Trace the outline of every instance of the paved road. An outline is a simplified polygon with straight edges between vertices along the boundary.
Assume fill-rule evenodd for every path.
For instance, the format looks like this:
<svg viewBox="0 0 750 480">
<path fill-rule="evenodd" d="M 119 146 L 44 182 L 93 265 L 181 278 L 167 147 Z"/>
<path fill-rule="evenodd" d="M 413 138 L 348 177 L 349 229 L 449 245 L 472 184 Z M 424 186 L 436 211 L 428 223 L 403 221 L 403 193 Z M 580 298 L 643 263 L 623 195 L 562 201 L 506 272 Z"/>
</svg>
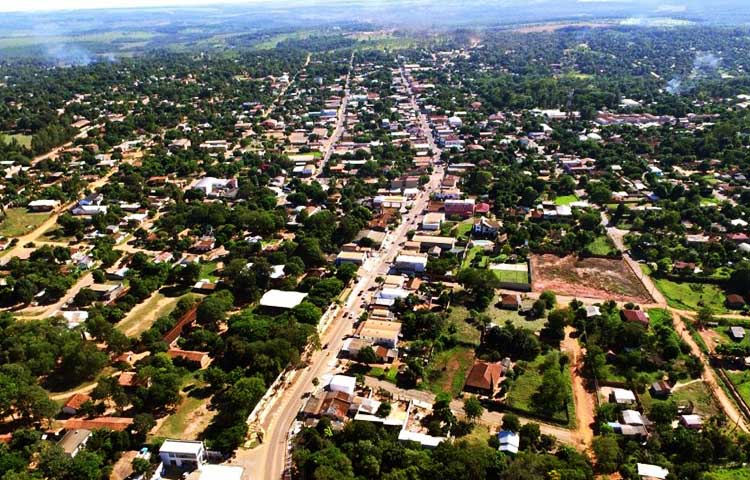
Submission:
<svg viewBox="0 0 750 480">
<path fill-rule="evenodd" d="M 343 308 L 332 307 L 335 312 L 335 316 L 321 336 L 321 344 L 327 347 L 312 354 L 307 368 L 291 373 L 275 396 L 265 407 L 258 417 L 265 433 L 263 444 L 251 450 L 239 450 L 233 463 L 240 463 L 257 478 L 276 479 L 281 478 L 285 466 L 287 451 L 287 435 L 299 411 L 303 405 L 303 395 L 314 390 L 313 379 L 322 377 L 335 371 L 337 364 L 336 356 L 342 346 L 344 338 L 352 332 L 353 327 L 352 322 L 364 311 L 365 299 L 370 288 L 375 286 L 375 279 L 386 275 L 401 243 L 406 241 L 409 230 L 416 229 L 422 213 L 429 203 L 430 192 L 438 188 L 444 174 L 443 168 L 439 167 L 434 169 L 429 181 L 425 188 L 410 205 L 411 209 L 404 217 L 402 223 L 393 231 L 388 233 L 380 250 L 359 270 L 359 278 Z M 345 115 L 345 107 L 343 103 L 339 115 Z M 345 90 L 348 96 L 348 83 Z"/>
</svg>

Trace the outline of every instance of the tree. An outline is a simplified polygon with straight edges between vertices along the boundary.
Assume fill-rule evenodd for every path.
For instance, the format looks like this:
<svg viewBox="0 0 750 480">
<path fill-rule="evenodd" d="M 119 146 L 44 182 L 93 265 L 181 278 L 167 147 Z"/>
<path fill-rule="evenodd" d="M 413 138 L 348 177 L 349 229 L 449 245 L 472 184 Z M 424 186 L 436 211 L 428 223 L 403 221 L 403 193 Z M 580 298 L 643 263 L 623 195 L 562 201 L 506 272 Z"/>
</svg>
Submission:
<svg viewBox="0 0 750 480">
<path fill-rule="evenodd" d="M 134 458 L 132 462 L 132 466 L 133 472 L 136 476 L 140 475 L 144 475 L 150 470 L 150 465 L 149 461 L 143 458 Z"/>
<path fill-rule="evenodd" d="M 138 413 L 133 418 L 133 430 L 135 431 L 138 438 L 145 439 L 147 435 L 152 428 L 156 426 L 156 422 L 154 418 L 151 414 L 147 413 Z"/>
<path fill-rule="evenodd" d="M 502 425 L 502 429 L 507 431 L 518 432 L 521 426 L 520 421 L 518 416 L 512 413 L 507 413 L 503 415 Z"/>
<path fill-rule="evenodd" d="M 465 398 L 463 404 L 465 414 L 468 420 L 473 423 L 474 421 L 482 416 L 484 412 L 484 408 L 478 398 L 471 396 Z"/>
<path fill-rule="evenodd" d="M 544 334 L 556 340 L 561 340 L 565 337 L 564 330 L 565 326 L 569 323 L 569 310 L 555 309 L 550 312 L 547 318 L 547 322 L 545 324 Z"/>
<path fill-rule="evenodd" d="M 612 435 L 604 435 L 596 438 L 593 442 L 592 447 L 595 453 L 597 462 L 596 465 L 598 470 L 602 473 L 614 473 L 618 468 L 622 454 L 616 438 Z"/>
<path fill-rule="evenodd" d="M 460 271 L 457 279 L 462 284 L 469 294 L 473 296 L 476 306 L 478 310 L 484 310 L 490 304 L 495 293 L 495 289 L 499 287 L 499 281 L 496 275 L 492 271 L 485 269 L 466 268 Z"/>
<path fill-rule="evenodd" d="M 304 301 L 292 309 L 292 314 L 297 321 L 304 324 L 317 325 L 322 317 L 322 310 L 315 305 L 306 301 Z"/>
<path fill-rule="evenodd" d="M 362 363 L 369 364 L 378 363 L 379 359 L 375 353 L 372 347 L 368 346 L 364 346 L 366 347 L 361 348 L 357 355 L 357 360 Z"/>
<path fill-rule="evenodd" d="M 601 205 L 606 204 L 610 201 L 612 196 L 612 192 L 610 188 L 605 184 L 601 182 L 592 182 L 588 184 L 587 191 L 591 202 L 597 204 Z"/>
<path fill-rule="evenodd" d="M 379 417 L 384 418 L 388 417 L 391 411 L 392 407 L 390 403 L 388 402 L 382 402 L 378 408 L 376 415 Z"/>
<path fill-rule="evenodd" d="M 554 308 L 556 304 L 556 296 L 553 292 L 545 290 L 540 294 L 539 299 L 544 301 L 546 309 L 550 309 L 550 310 Z"/>
<path fill-rule="evenodd" d="M 538 411 L 549 412 L 557 412 L 564 409 L 568 400 L 568 388 L 567 383 L 560 369 L 556 355 L 550 355 L 545 362 L 545 370 L 542 379 L 542 383 L 535 395 L 535 403 Z"/>
</svg>

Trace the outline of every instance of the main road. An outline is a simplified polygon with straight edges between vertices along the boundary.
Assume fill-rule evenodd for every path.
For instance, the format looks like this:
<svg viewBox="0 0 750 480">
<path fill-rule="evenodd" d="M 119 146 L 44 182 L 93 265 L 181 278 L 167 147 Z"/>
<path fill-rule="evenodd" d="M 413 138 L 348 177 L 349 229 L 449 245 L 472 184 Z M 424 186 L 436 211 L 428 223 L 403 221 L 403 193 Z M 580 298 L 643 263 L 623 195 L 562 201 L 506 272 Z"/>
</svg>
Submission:
<svg viewBox="0 0 750 480">
<path fill-rule="evenodd" d="M 406 241 L 408 232 L 418 227 L 422 211 L 426 209 L 430 199 L 430 193 L 439 188 L 444 172 L 443 166 L 437 166 L 433 171 L 428 182 L 410 205 L 409 211 L 405 214 L 401 223 L 396 229 L 388 233 L 379 251 L 360 269 L 358 279 L 343 307 L 332 306 L 329 313 L 334 316 L 321 336 L 320 341 L 324 348 L 311 354 L 308 367 L 290 373 L 274 397 L 258 416 L 260 425 L 265 433 L 263 443 L 252 450 L 239 450 L 233 463 L 241 464 L 254 478 L 279 479 L 283 474 L 287 461 L 288 435 L 294 421 L 303 405 L 303 396 L 314 389 L 313 380 L 334 372 L 338 362 L 336 358 L 345 338 L 352 333 L 353 323 L 366 308 L 368 291 L 376 284 L 375 280 L 387 274 L 401 244 Z M 346 115 L 345 102 L 338 115 Z M 346 91 L 348 97 L 348 76 Z M 334 142 L 328 146 L 331 150 Z"/>
</svg>

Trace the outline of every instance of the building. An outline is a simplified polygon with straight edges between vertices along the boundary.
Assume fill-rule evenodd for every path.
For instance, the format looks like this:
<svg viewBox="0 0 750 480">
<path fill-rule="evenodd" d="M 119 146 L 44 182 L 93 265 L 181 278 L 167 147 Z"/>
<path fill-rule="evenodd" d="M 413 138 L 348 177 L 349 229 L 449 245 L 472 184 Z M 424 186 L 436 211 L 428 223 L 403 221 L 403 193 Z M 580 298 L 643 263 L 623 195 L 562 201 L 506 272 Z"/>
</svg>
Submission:
<svg viewBox="0 0 750 480">
<path fill-rule="evenodd" d="M 64 452 L 66 454 L 71 457 L 75 457 L 85 446 L 92 434 L 91 430 L 83 429 L 76 429 L 72 430 L 68 430 L 66 433 L 57 444 Z"/>
<path fill-rule="evenodd" d="M 457 216 L 463 218 L 468 218 L 474 215 L 475 199 L 467 199 L 463 200 L 455 199 L 449 199 L 444 201 L 444 209 L 446 217 Z"/>
<path fill-rule="evenodd" d="M 645 327 L 649 326 L 650 321 L 647 313 L 641 310 L 622 310 L 621 314 L 623 321 L 628 322 L 641 324 Z"/>
<path fill-rule="evenodd" d="M 487 237 L 493 237 L 497 236 L 502 225 L 499 221 L 489 219 L 485 217 L 481 217 L 476 219 L 472 228 L 472 233 L 475 235 Z"/>
<path fill-rule="evenodd" d="M 512 310 L 516 311 L 520 308 L 521 304 L 521 300 L 519 294 L 504 294 L 501 298 L 500 304 L 500 308 L 506 310 Z"/>
<path fill-rule="evenodd" d="M 694 430 L 698 430 L 702 429 L 703 421 L 699 415 L 695 414 L 688 414 L 684 415 L 679 415 L 679 424 L 688 429 Z"/>
<path fill-rule="evenodd" d="M 168 468 L 178 468 L 186 470 L 196 470 L 201 468 L 206 462 L 206 451 L 203 442 L 199 441 L 189 441 L 166 439 L 159 450 L 159 455 L 164 466 Z"/>
<path fill-rule="evenodd" d="M 672 388 L 666 381 L 662 380 L 653 383 L 650 388 L 650 392 L 652 397 L 662 399 L 668 398 L 671 393 Z"/>
<path fill-rule="evenodd" d="M 726 296 L 726 304 L 728 308 L 737 310 L 741 309 L 745 307 L 746 303 L 742 296 L 735 294 L 731 294 Z"/>
<path fill-rule="evenodd" d="M 420 244 L 420 249 L 429 249 L 437 246 L 442 250 L 450 250 L 455 247 L 456 239 L 452 237 L 448 237 L 425 235 L 414 235 L 411 240 L 412 242 L 416 242 Z"/>
<path fill-rule="evenodd" d="M 503 381 L 504 369 L 501 362 L 492 363 L 484 361 L 476 360 L 473 365 L 468 375 L 464 387 L 465 391 L 471 392 L 491 397 L 495 395 L 499 390 L 500 385 Z"/>
<path fill-rule="evenodd" d="M 237 195 L 238 187 L 237 179 L 221 179 L 213 177 L 204 177 L 193 184 L 190 188 L 193 190 L 197 190 L 203 192 L 206 197 L 221 197 L 232 198 Z"/>
<path fill-rule="evenodd" d="M 435 231 L 440 230 L 441 224 L 445 220 L 445 216 L 443 213 L 434 212 L 425 214 L 422 223 L 422 229 L 426 231 Z"/>
<path fill-rule="evenodd" d="M 133 424 L 133 418 L 125 417 L 97 417 L 90 419 L 84 419 L 76 418 L 67 420 L 64 425 L 64 428 L 68 430 L 81 429 L 93 430 L 104 429 L 115 431 L 125 431 Z"/>
<path fill-rule="evenodd" d="M 325 417 L 337 421 L 341 422 L 347 419 L 353 403 L 352 394 L 345 391 L 336 390 L 318 394 L 310 397 L 303 408 L 303 413 L 306 417 L 319 418 Z M 349 379 L 354 377 L 345 377 Z"/>
<path fill-rule="evenodd" d="M 636 398 L 634 393 L 630 390 L 619 388 L 613 388 L 610 395 L 610 401 L 619 405 L 636 405 Z"/>
<path fill-rule="evenodd" d="M 270 290 L 264 294 L 260 301 L 260 306 L 268 308 L 285 309 L 292 309 L 299 305 L 309 294 L 295 291 Z"/>
<path fill-rule="evenodd" d="M 425 272 L 428 261 L 428 255 L 401 254 L 396 257 L 394 264 L 395 268 L 399 271 L 420 273 Z"/>
<path fill-rule="evenodd" d="M 54 210 L 60 206 L 60 201 L 56 200 L 36 200 L 29 202 L 27 206 L 30 211 L 37 212 L 48 212 Z"/>
<path fill-rule="evenodd" d="M 513 454 L 517 454 L 519 450 L 520 442 L 520 436 L 518 433 L 507 430 L 503 430 L 498 433 L 499 446 L 498 450 L 502 452 Z"/>
<path fill-rule="evenodd" d="M 391 348 L 396 347 L 398 343 L 401 330 L 402 324 L 398 322 L 375 320 L 367 320 L 361 324 L 357 333 L 360 338 L 366 341 Z"/>
<path fill-rule="evenodd" d="M 79 410 L 84 403 L 91 400 L 91 396 L 81 393 L 75 393 L 67 400 L 62 409 L 62 412 L 67 415 L 71 415 L 72 416 L 77 415 Z"/>
<path fill-rule="evenodd" d="M 174 359 L 178 359 L 184 362 L 190 363 L 202 369 L 208 367 L 211 360 L 209 354 L 205 352 L 184 350 L 175 348 L 167 350 L 167 355 L 174 360 Z"/>
<path fill-rule="evenodd" d="M 642 480 L 665 480 L 669 474 L 668 470 L 662 467 L 654 465 L 648 464 L 637 463 L 637 472 Z"/>
<path fill-rule="evenodd" d="M 745 331 L 743 327 L 739 326 L 731 326 L 729 329 L 729 333 L 733 340 L 738 341 L 742 341 L 745 337 Z"/>
<path fill-rule="evenodd" d="M 331 379 L 328 385 L 328 390 L 331 392 L 343 392 L 353 396 L 356 388 L 356 378 L 354 377 L 343 375 L 334 375 Z"/>
<path fill-rule="evenodd" d="M 356 264 L 354 265 L 361 266 L 366 263 L 368 256 L 366 252 L 356 251 L 342 251 L 337 255 L 336 260 L 336 265 L 338 266 L 347 263 Z"/>
</svg>

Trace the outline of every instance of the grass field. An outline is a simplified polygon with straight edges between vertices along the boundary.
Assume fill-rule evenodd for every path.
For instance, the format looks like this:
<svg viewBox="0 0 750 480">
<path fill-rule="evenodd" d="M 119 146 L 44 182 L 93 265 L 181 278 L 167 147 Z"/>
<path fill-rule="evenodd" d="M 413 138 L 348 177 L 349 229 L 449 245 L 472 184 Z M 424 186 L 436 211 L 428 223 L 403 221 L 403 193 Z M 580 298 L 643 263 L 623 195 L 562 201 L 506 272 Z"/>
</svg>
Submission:
<svg viewBox="0 0 750 480">
<path fill-rule="evenodd" d="M 116 326 L 116 328 L 131 337 L 135 337 L 150 328 L 156 320 L 171 313 L 176 308 L 177 304 L 182 297 L 169 298 L 158 292 L 153 295 L 145 302 L 134 307 Z"/>
<path fill-rule="evenodd" d="M 217 265 L 215 262 L 205 263 L 201 264 L 200 279 L 207 279 L 213 281 L 219 280 L 215 273 Z"/>
<path fill-rule="evenodd" d="M 727 375 L 739 393 L 746 403 L 750 404 L 750 371 L 746 371 L 736 372 L 726 371 Z"/>
<path fill-rule="evenodd" d="M 50 213 L 31 213 L 25 208 L 12 208 L 6 210 L 6 218 L 0 224 L 0 236 L 11 237 L 16 237 L 21 236 L 32 231 L 49 218 Z"/>
<path fill-rule="evenodd" d="M 555 198 L 555 204 L 559 206 L 568 205 L 574 202 L 578 201 L 578 197 L 575 195 L 566 195 L 562 196 L 559 196 Z"/>
<path fill-rule="evenodd" d="M 572 388 L 569 373 L 569 369 L 564 369 L 564 375 L 569 393 L 568 411 L 546 412 L 540 412 L 534 405 L 533 399 L 535 395 L 542 383 L 542 378 L 544 373 L 542 369 L 546 356 L 540 355 L 533 362 L 529 362 L 523 374 L 513 381 L 508 393 L 506 401 L 509 406 L 518 409 L 539 415 L 547 416 L 549 418 L 566 423 L 571 422 L 569 415 L 570 408 L 573 404 Z"/>
<path fill-rule="evenodd" d="M 514 283 L 521 284 L 529 284 L 529 278 L 528 269 L 523 270 L 503 269 L 498 269 L 492 268 L 493 272 L 500 282 Z"/>
<path fill-rule="evenodd" d="M 610 238 L 606 235 L 602 235 L 595 238 L 595 240 L 586 247 L 592 254 L 605 256 L 607 255 L 614 254 L 617 250 L 614 244 Z"/>
<path fill-rule="evenodd" d="M 710 308 L 713 313 L 727 313 L 725 305 L 726 297 L 724 292 L 720 287 L 710 284 L 700 284 L 684 282 L 675 282 L 667 279 L 652 277 L 654 283 L 667 300 L 669 305 L 674 308 L 692 310 L 697 310 L 702 306 Z M 650 270 L 645 268 L 643 273 L 650 274 Z"/>
<path fill-rule="evenodd" d="M 440 352 L 434 354 L 428 366 L 421 388 L 432 392 L 438 394 L 445 392 L 450 392 L 453 397 L 458 396 L 463 388 L 468 371 L 473 364 L 474 356 L 474 348 L 463 346 L 459 346 L 448 350 Z"/>
<path fill-rule="evenodd" d="M 705 480 L 750 480 L 750 469 L 738 467 L 736 468 L 724 468 L 712 471 L 705 474 Z"/>
<path fill-rule="evenodd" d="M 18 134 L 10 134 L 0 133 L 0 141 L 4 142 L 9 143 L 13 140 L 15 140 L 22 146 L 27 148 L 31 147 L 32 136 L 28 135 Z"/>
</svg>

